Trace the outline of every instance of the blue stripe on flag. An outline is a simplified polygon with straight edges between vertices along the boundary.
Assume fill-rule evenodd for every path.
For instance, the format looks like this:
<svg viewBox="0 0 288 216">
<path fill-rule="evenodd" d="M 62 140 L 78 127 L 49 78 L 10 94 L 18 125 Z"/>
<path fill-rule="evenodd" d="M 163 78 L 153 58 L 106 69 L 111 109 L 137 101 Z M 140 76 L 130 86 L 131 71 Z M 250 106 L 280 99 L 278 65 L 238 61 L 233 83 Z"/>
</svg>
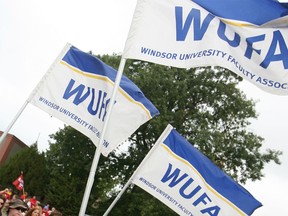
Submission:
<svg viewBox="0 0 288 216">
<path fill-rule="evenodd" d="M 84 72 L 105 77 L 107 77 L 114 82 L 115 82 L 117 71 L 94 56 L 84 52 L 73 46 L 71 47 L 62 60 L 68 64 Z M 140 89 L 129 79 L 123 74 L 120 83 L 120 87 L 136 101 L 142 103 L 149 111 L 152 118 L 160 113 L 153 104 L 148 100 Z"/>
<path fill-rule="evenodd" d="M 253 24 L 257 25 L 261 25 L 268 22 L 279 18 L 288 15 L 288 10 L 285 6 L 287 5 L 281 3 L 270 0 L 194 0 L 195 4 L 196 3 L 211 13 L 219 17 L 231 20 L 247 22 Z"/>
<path fill-rule="evenodd" d="M 173 128 L 168 137 L 164 140 L 164 144 L 170 148 L 175 154 L 189 162 L 200 174 L 210 186 L 214 189 L 224 197 L 231 202 L 248 215 L 252 214 L 254 210 L 263 205 L 258 201 L 244 188 L 236 182 L 213 163 L 204 155 L 195 148 L 175 130 Z"/>
</svg>

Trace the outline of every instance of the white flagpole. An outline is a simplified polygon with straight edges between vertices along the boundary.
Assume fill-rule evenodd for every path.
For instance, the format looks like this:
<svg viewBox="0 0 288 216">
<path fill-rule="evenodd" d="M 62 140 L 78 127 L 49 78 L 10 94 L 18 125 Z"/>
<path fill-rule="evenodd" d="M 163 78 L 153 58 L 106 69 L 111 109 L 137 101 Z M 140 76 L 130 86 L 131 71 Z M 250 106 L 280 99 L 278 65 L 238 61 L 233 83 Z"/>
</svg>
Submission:
<svg viewBox="0 0 288 216">
<path fill-rule="evenodd" d="M 40 81 L 31 93 L 27 100 L 25 102 L 20 109 L 14 118 L 5 131 L 0 138 L 0 148 L 8 133 L 12 127 L 24 110 L 35 94 L 37 90 L 37 89 L 45 80 L 45 79 L 54 66 L 56 62 L 60 60 L 71 46 L 71 44 L 67 43 L 65 47 L 63 49 L 59 55 L 53 63 L 48 70 L 44 75 Z"/>
<path fill-rule="evenodd" d="M 131 183 L 134 178 L 134 177 L 141 168 L 149 158 L 152 153 L 157 146 L 162 142 L 164 141 L 164 137 L 167 137 L 170 132 L 173 128 L 169 123 L 166 128 L 158 139 L 154 145 L 145 157 L 137 168 L 134 172 L 133 174 L 122 189 L 117 196 L 113 201 L 109 207 L 103 215 L 103 216 L 107 216 L 112 209 L 120 198 L 127 188 Z"/>
<path fill-rule="evenodd" d="M 86 186 L 79 213 L 79 216 L 84 216 L 87 206 L 89 198 L 94 181 L 96 171 L 101 154 L 101 151 L 107 126 L 109 121 L 116 95 L 121 80 L 125 65 L 126 61 L 126 59 L 122 58 L 121 59 L 116 77 L 112 94 L 110 101 L 110 103 L 108 106 L 107 115 L 104 123 L 102 132 L 100 137 L 98 146 L 96 150 L 90 170 L 89 176 L 87 181 Z"/>
<path fill-rule="evenodd" d="M 19 117 L 26 107 L 29 102 L 27 99 L 20 109 L 12 121 L 8 126 L 7 128 L 0 138 L 0 147 L 3 145 L 1 144 L 5 142 L 4 141 L 8 133 L 12 127 Z"/>
<path fill-rule="evenodd" d="M 122 194 L 126 191 L 127 187 L 131 184 L 132 180 L 137 172 L 135 171 L 133 174 L 122 189 L 118 194 L 116 198 L 113 201 L 109 207 L 103 215 L 103 216 L 107 216 L 112 209 L 120 198 L 121 198 Z"/>
</svg>

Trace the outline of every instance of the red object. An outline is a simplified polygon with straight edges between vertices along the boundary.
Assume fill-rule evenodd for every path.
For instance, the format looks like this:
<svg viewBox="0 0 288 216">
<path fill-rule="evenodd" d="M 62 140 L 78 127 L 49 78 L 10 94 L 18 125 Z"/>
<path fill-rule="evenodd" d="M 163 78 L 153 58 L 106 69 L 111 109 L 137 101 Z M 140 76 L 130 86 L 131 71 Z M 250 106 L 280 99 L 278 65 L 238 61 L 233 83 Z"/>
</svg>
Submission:
<svg viewBox="0 0 288 216">
<path fill-rule="evenodd" d="M 26 195 L 24 194 L 22 194 L 20 198 L 24 201 L 26 200 Z"/>
<path fill-rule="evenodd" d="M 51 215 L 49 214 L 49 210 L 46 210 L 42 209 L 42 213 L 46 216 L 47 216 Z"/>
<path fill-rule="evenodd" d="M 31 208 L 38 206 L 37 205 L 37 200 L 35 196 L 34 195 L 31 199 L 30 197 Z"/>
<path fill-rule="evenodd" d="M 24 186 L 24 181 L 23 174 L 22 174 L 12 183 L 16 188 L 16 189 L 20 191 L 23 190 Z"/>
<path fill-rule="evenodd" d="M 5 198 L 5 199 L 10 200 L 11 198 L 12 193 L 9 191 L 8 192 L 4 192 L 3 195 Z"/>
</svg>

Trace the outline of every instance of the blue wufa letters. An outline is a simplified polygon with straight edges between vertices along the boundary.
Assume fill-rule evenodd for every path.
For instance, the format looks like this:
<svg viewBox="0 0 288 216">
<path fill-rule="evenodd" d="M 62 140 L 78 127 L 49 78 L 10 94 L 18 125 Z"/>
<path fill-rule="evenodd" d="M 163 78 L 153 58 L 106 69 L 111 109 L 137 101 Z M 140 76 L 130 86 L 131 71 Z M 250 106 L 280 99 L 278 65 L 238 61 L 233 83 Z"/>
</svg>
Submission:
<svg viewBox="0 0 288 216">
<path fill-rule="evenodd" d="M 251 194 L 214 164 L 205 156 L 201 153 L 179 134 L 176 130 L 172 129 L 170 133 L 164 141 L 163 143 L 174 153 L 185 160 L 193 166 L 202 177 L 209 185 L 226 199 L 228 200 L 248 215 L 250 215 L 259 207 L 263 205 L 254 198 Z M 162 183 L 167 184 L 171 188 L 177 185 L 182 185 L 179 190 L 179 195 L 186 199 L 190 199 L 197 194 L 201 196 L 190 204 L 196 207 L 200 202 L 208 207 L 201 210 L 202 214 L 207 213 L 210 215 L 221 215 L 221 206 L 214 205 L 209 207 L 209 205 L 213 204 L 213 200 L 203 191 L 200 185 L 199 185 L 189 194 L 184 193 L 191 184 L 195 184 L 193 178 L 186 173 L 182 171 L 180 167 L 176 167 L 169 163 L 168 167 L 161 181 Z"/>
<path fill-rule="evenodd" d="M 87 86 L 83 84 L 77 85 L 75 80 L 71 79 L 64 93 L 63 98 L 66 100 L 75 95 L 73 103 L 77 106 L 90 97 L 90 102 L 86 110 L 93 116 L 97 116 L 103 123 L 106 116 L 107 107 L 110 101 L 107 92 L 98 90 L 98 97 L 96 97 L 96 91 L 93 87 Z M 107 65 L 97 58 L 76 48 L 73 45 L 63 58 L 62 60 L 68 64 L 87 73 L 94 75 L 105 77 L 114 82 L 115 82 L 117 71 L 113 68 Z M 130 80 L 123 74 L 120 83 L 120 87 L 131 97 L 136 101 L 141 103 L 148 110 L 151 117 L 159 114 L 159 112 L 151 102 L 146 98 L 141 90 Z"/>
</svg>

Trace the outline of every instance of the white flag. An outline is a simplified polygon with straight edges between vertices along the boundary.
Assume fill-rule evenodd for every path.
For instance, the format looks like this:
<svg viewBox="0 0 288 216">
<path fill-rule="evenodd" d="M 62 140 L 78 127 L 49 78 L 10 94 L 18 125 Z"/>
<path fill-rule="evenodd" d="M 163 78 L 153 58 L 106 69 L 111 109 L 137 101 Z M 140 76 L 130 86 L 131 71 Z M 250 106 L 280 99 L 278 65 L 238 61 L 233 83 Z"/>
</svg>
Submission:
<svg viewBox="0 0 288 216">
<path fill-rule="evenodd" d="M 260 1 L 256 0 L 197 0 L 193 1 L 189 0 L 138 0 L 131 26 L 127 39 L 123 55 L 124 58 L 137 59 L 174 67 L 187 68 L 203 66 L 220 66 L 228 69 L 234 72 L 263 90 L 274 94 L 283 95 L 288 95 L 288 49 L 287 47 L 288 35 L 287 23 L 288 19 L 288 9 L 278 2 L 269 0 Z"/>
<path fill-rule="evenodd" d="M 195 216 L 201 216 L 205 215 L 214 216 L 238 216 L 251 215 L 255 209 L 263 205 L 258 201 L 247 191 L 230 177 L 222 171 L 205 156 L 196 149 L 186 140 L 169 124 L 166 129 L 137 169 L 133 175 L 132 182 L 140 187 L 161 201 L 173 210 L 180 215 Z"/>
<path fill-rule="evenodd" d="M 80 50 L 68 44 L 35 89 L 30 98 L 30 102 L 36 106 L 73 127 L 88 137 L 97 145 L 99 141 L 106 115 L 107 109 L 113 89 L 117 71 L 104 63 L 95 57 Z M 105 135 L 102 149 L 102 153 L 105 157 L 119 144 L 124 141 L 140 126 L 159 113 L 153 104 L 147 99 L 139 88 L 131 81 L 123 75 L 121 79 Z"/>
</svg>

